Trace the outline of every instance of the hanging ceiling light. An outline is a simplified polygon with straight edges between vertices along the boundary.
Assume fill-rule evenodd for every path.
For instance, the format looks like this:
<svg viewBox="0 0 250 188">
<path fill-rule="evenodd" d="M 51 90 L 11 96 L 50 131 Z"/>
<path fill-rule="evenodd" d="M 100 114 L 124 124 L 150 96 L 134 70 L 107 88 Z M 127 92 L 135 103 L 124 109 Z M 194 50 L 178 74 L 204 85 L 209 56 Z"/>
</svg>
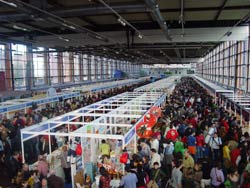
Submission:
<svg viewBox="0 0 250 188">
<path fill-rule="evenodd" d="M 143 37 L 144 36 L 140 33 L 139 32 L 138 36 L 141 40 Z"/>
<path fill-rule="evenodd" d="M 119 22 L 124 26 L 126 26 L 126 21 L 122 18 L 120 17 L 116 20 Z"/>
<path fill-rule="evenodd" d="M 74 30 L 77 28 L 71 25 L 65 24 L 67 23 L 63 23 L 61 24 L 65 27 L 67 27 Z"/>
<path fill-rule="evenodd" d="M 23 31 L 28 31 L 28 29 L 24 27 L 19 26 L 14 24 L 12 27 L 15 29 Z"/>
<path fill-rule="evenodd" d="M 8 2 L 4 0 L 0 0 L 0 2 L 1 2 L 8 5 L 16 8 L 17 6 L 18 8 L 17 4 L 16 4 L 12 2 Z"/>
<path fill-rule="evenodd" d="M 70 39 L 59 36 L 58 38 L 61 40 L 66 41 L 64 42 L 69 42 L 70 40 Z"/>
</svg>

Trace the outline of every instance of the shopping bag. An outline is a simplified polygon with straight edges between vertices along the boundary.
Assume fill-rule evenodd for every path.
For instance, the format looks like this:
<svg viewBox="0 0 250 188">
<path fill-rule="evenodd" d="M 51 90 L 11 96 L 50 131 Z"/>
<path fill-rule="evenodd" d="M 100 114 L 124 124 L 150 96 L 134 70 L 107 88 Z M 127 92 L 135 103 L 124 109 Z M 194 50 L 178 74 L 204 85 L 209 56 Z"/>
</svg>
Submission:
<svg viewBox="0 0 250 188">
<path fill-rule="evenodd" d="M 147 185 L 147 188 L 159 188 L 159 187 L 155 181 L 154 180 L 150 180 Z"/>
<path fill-rule="evenodd" d="M 120 163 L 125 164 L 127 164 L 128 160 L 128 154 L 127 153 L 123 153 L 120 157 Z"/>
<path fill-rule="evenodd" d="M 76 151 L 75 150 L 76 154 L 77 155 L 79 156 L 82 155 L 82 148 L 80 144 L 77 144 Z"/>
</svg>

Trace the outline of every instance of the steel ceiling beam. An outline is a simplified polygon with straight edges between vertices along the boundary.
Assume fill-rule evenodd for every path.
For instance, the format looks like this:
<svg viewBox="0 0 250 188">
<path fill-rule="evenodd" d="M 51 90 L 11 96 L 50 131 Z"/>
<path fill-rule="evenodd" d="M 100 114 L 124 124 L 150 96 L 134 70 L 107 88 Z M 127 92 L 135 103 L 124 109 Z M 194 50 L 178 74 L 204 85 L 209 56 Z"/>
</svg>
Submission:
<svg viewBox="0 0 250 188">
<path fill-rule="evenodd" d="M 174 48 L 174 50 L 178 58 L 181 59 L 182 58 L 180 53 L 179 48 Z"/>
<path fill-rule="evenodd" d="M 215 16 L 214 19 L 215 21 L 218 20 L 219 17 L 221 13 L 225 7 L 228 0 L 224 0 L 219 10 Z"/>
<path fill-rule="evenodd" d="M 163 17 L 162 16 L 160 11 L 159 6 L 155 0 L 145 0 L 145 2 L 152 12 L 153 16 L 156 20 L 158 23 L 161 29 L 162 29 L 167 40 L 171 41 L 172 40 L 168 33 L 168 29 L 167 24 Z"/>
<path fill-rule="evenodd" d="M 60 27 L 64 26 L 66 28 L 73 31 L 74 32 L 83 33 L 92 38 L 106 42 L 108 42 L 109 41 L 107 37 L 101 35 L 89 29 L 76 24 L 70 21 L 68 21 L 58 16 L 46 11 L 47 10 L 43 10 L 32 5 L 19 0 L 11 0 L 11 1 L 7 3 L 11 3 L 14 5 L 8 5 L 15 8 L 16 10 L 24 12 L 27 15 L 32 19 L 30 20 L 35 20 L 37 15 L 38 15 L 39 18 L 56 24 Z M 13 22 L 13 20 L 9 19 L 6 20 L 9 22 Z M 6 5 L 6 3 L 2 2 L 0 2 L 2 4 Z"/>
<path fill-rule="evenodd" d="M 87 6 L 79 8 L 79 5 L 78 7 L 62 8 L 53 8 L 46 10 L 49 12 L 63 18 L 77 17 L 84 16 L 94 16 L 107 15 L 111 15 L 110 11 L 105 7 L 101 6 L 95 6 L 91 5 L 93 6 Z M 150 11 L 144 4 L 124 5 L 117 5 L 119 4 L 112 6 L 119 14 L 128 14 L 145 13 L 149 13 Z M 15 12 L 9 13 L 5 12 L 5 13 L 0 15 L 0 21 L 10 20 L 13 21 L 25 21 L 32 20 L 30 16 L 23 13 L 13 13 Z M 199 8 L 185 8 L 185 12 L 216 11 L 220 10 L 220 7 L 203 7 Z M 250 6 L 228 6 L 223 9 L 224 10 L 246 10 L 250 9 Z M 171 9 L 161 9 L 159 10 L 163 13 L 175 12 L 179 12 L 179 8 L 173 8 Z"/>
</svg>

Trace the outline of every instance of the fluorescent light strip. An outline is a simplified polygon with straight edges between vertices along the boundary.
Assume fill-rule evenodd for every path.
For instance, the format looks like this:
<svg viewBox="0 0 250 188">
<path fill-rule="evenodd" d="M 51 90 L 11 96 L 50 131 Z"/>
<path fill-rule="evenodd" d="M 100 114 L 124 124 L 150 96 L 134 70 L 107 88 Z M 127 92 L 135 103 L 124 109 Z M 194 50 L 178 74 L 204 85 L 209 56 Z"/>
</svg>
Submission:
<svg viewBox="0 0 250 188">
<path fill-rule="evenodd" d="M 8 5 L 16 8 L 17 7 L 18 7 L 15 3 L 11 2 L 8 2 L 4 0 L 0 0 L 0 2 L 4 3 Z"/>
<path fill-rule="evenodd" d="M 28 31 L 28 29 L 14 24 L 12 27 L 15 29 L 24 31 Z"/>
</svg>

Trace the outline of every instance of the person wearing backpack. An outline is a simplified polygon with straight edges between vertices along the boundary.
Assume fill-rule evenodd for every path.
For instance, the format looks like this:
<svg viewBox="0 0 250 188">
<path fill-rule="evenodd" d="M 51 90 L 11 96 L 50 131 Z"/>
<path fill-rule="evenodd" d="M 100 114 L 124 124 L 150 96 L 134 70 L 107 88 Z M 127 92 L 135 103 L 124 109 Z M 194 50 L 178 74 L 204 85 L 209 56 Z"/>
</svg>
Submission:
<svg viewBox="0 0 250 188">
<path fill-rule="evenodd" d="M 161 182 L 166 176 L 166 175 L 160 168 L 160 166 L 158 162 L 154 162 L 153 167 L 151 170 L 150 175 L 150 180 L 147 185 L 148 188 L 157 188 L 161 187 Z"/>
<path fill-rule="evenodd" d="M 214 135 L 210 141 L 209 145 L 210 145 L 212 153 L 212 158 L 213 160 L 217 160 L 221 159 L 221 153 L 220 153 L 221 151 L 220 146 L 222 146 L 222 142 L 220 136 L 219 138 L 217 133 L 214 133 Z"/>
</svg>

